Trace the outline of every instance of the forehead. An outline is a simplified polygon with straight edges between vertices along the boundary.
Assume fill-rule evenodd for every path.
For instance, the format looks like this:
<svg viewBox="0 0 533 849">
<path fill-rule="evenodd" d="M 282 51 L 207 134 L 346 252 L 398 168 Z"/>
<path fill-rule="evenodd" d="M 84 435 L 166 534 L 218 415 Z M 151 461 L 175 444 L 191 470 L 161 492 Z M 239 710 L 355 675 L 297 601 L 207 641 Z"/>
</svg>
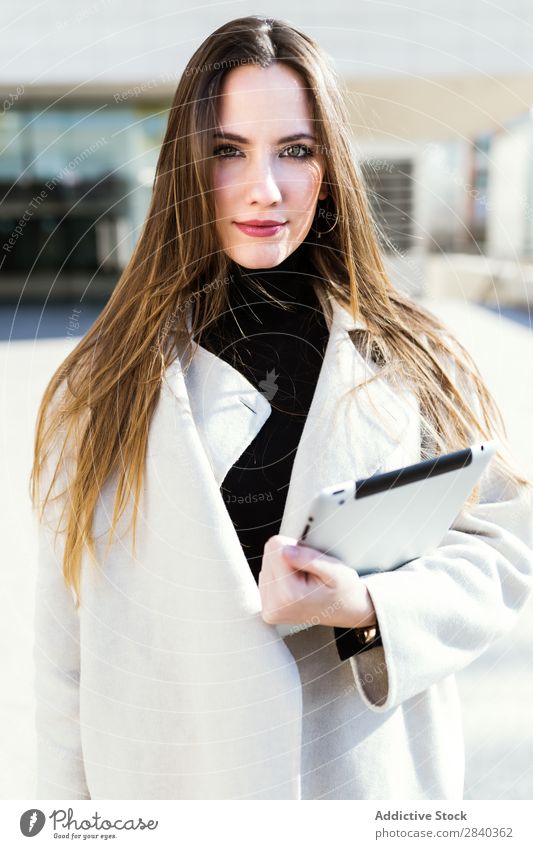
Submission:
<svg viewBox="0 0 533 849">
<path fill-rule="evenodd" d="M 236 129 L 239 124 L 241 132 L 247 124 L 247 132 L 242 134 L 252 137 L 259 130 L 275 133 L 280 127 L 285 131 L 297 121 L 300 129 L 312 131 L 312 114 L 304 82 L 296 71 L 279 62 L 265 68 L 250 64 L 234 68 L 224 78 L 219 101 L 218 114 L 219 120 L 225 130 Z"/>
</svg>

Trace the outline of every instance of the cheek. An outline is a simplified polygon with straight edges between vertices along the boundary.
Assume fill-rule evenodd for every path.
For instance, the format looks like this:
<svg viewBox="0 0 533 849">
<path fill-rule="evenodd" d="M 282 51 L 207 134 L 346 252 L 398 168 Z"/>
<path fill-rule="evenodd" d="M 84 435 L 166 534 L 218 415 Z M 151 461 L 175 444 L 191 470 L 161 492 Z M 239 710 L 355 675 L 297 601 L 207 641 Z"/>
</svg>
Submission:
<svg viewBox="0 0 533 849">
<path fill-rule="evenodd" d="M 307 165 L 303 165 L 295 177 L 294 172 L 295 168 L 292 173 L 286 181 L 287 194 L 291 196 L 294 200 L 298 202 L 298 208 L 303 210 L 308 208 L 311 203 L 317 198 L 320 189 L 322 178 L 320 170 L 314 162 Z"/>
<path fill-rule="evenodd" d="M 313 217 L 319 192 L 319 184 L 314 181 L 310 181 L 299 186 L 299 188 L 293 187 L 293 192 L 288 199 L 289 203 L 289 207 L 293 210 L 293 214 L 303 222 Z"/>
<path fill-rule="evenodd" d="M 222 187 L 224 182 L 223 179 L 223 171 L 218 167 L 214 167 L 211 173 L 211 179 L 214 190 L 217 191 Z"/>
<path fill-rule="evenodd" d="M 232 181 L 228 174 L 221 169 L 214 169 L 212 176 L 212 184 L 216 205 L 223 205 L 231 194 Z"/>
</svg>

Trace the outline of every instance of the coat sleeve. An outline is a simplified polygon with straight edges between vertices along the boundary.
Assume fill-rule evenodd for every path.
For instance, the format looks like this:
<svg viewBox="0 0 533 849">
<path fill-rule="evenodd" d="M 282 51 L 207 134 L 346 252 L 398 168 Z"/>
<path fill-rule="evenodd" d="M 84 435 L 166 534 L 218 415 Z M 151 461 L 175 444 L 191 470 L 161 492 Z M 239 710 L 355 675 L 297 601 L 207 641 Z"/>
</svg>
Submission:
<svg viewBox="0 0 533 849">
<path fill-rule="evenodd" d="M 64 582 L 62 557 L 63 549 L 63 537 L 60 532 L 56 538 L 47 521 L 57 510 L 48 509 L 45 522 L 37 521 L 38 561 L 35 600 L 33 657 L 34 663 L 35 720 L 37 738 L 37 771 L 35 795 L 39 799 L 90 799 L 90 794 L 86 783 L 80 730 L 80 664 L 79 617 L 75 607 L 74 595 Z"/>
<path fill-rule="evenodd" d="M 479 504 L 461 511 L 435 552 L 414 560 L 391 572 L 368 575 L 363 578 L 374 604 L 381 634 L 382 646 L 349 658 L 359 693 L 368 708 L 377 712 L 388 711 L 470 664 L 497 639 L 511 631 L 533 588 L 533 499 L 529 487 L 515 485 L 500 473 L 493 459 L 480 480 Z"/>
</svg>

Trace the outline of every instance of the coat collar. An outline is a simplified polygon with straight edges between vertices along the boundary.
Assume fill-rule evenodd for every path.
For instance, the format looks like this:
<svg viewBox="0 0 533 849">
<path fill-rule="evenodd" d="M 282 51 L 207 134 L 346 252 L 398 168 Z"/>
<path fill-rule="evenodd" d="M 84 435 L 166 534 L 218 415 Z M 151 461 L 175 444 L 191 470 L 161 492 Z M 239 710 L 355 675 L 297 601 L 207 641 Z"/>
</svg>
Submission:
<svg viewBox="0 0 533 849">
<path fill-rule="evenodd" d="M 411 397 L 407 406 L 404 397 L 393 391 L 384 379 L 378 376 L 363 390 L 354 394 L 349 391 L 375 375 L 376 366 L 368 364 L 355 347 L 348 331 L 366 326 L 362 320 L 353 318 L 348 309 L 332 299 L 332 320 L 327 344 L 313 397 L 293 463 L 284 512 L 279 533 L 297 538 L 304 526 L 309 503 L 313 495 L 322 488 L 341 481 L 366 477 L 378 471 L 397 467 L 395 454 L 413 411 Z M 174 396 L 188 407 L 217 484 L 221 486 L 226 475 L 255 437 L 271 413 L 271 405 L 264 395 L 235 368 L 198 344 L 188 368 L 184 371 L 179 357 L 168 367 L 165 378 Z"/>
</svg>

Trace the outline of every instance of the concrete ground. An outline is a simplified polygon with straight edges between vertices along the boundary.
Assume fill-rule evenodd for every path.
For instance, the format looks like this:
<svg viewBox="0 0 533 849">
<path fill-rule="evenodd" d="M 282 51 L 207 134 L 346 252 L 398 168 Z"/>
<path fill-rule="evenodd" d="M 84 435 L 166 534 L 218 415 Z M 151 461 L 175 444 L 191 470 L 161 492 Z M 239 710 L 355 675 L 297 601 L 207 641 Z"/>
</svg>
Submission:
<svg viewBox="0 0 533 849">
<path fill-rule="evenodd" d="M 29 500 L 29 473 L 31 469 L 33 432 L 38 404 L 53 369 L 59 365 L 77 340 L 61 328 L 59 338 L 33 340 L 42 333 L 26 334 L 10 342 L 11 333 L 4 334 L 5 341 L 0 344 L 0 389 L 3 414 L 0 426 L 1 448 L 5 475 L 0 491 L 0 513 L 4 555 L 0 572 L 0 647 L 3 670 L 3 696 L 0 706 L 0 799 L 32 798 L 35 763 L 35 737 L 33 727 L 32 661 L 34 593 L 36 562 L 36 540 Z M 533 799 L 533 729 L 530 719 L 533 706 L 533 600 L 529 601 L 514 631 L 457 675 L 463 702 L 467 758 L 465 798 L 494 799 Z M 504 413 L 512 450 L 521 467 L 533 477 L 533 444 L 530 437 L 533 414 L 533 333 L 526 327 L 478 307 L 450 301 L 426 302 L 426 306 L 445 321 L 472 353 Z M 69 311 L 67 307 L 58 327 L 67 328 Z"/>
</svg>

